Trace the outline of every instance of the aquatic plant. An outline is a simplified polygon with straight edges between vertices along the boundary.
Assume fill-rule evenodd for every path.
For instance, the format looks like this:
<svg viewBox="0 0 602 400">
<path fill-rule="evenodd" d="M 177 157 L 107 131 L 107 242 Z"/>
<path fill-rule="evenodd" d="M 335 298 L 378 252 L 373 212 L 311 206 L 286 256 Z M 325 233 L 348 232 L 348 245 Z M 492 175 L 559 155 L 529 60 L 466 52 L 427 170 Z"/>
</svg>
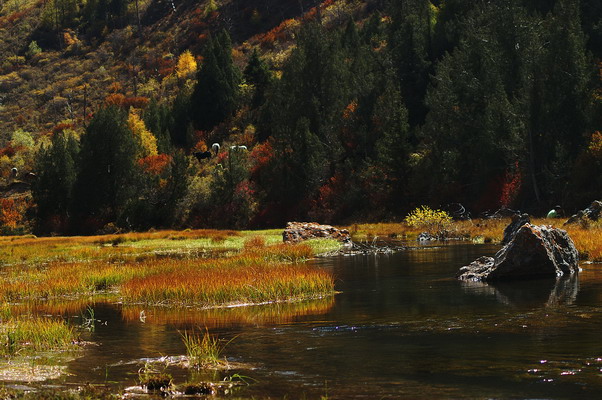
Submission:
<svg viewBox="0 0 602 400">
<path fill-rule="evenodd" d="M 156 366 L 150 363 L 146 363 L 143 367 L 139 369 L 138 374 L 140 385 L 146 388 L 147 390 L 152 392 L 155 391 L 165 392 L 171 388 L 173 384 L 173 379 L 171 375 L 167 373 L 163 370 L 159 370 Z"/>
<path fill-rule="evenodd" d="M 191 367 L 200 368 L 216 368 L 221 367 L 227 364 L 226 359 L 221 359 L 221 355 L 224 349 L 231 341 L 224 342 L 216 336 L 212 336 L 206 328 L 205 331 L 202 335 L 198 335 L 193 331 L 189 334 L 187 330 L 181 333 L 182 340 L 185 346 L 188 360 Z"/>
<path fill-rule="evenodd" d="M 169 266 L 163 271 L 127 281 L 120 288 L 120 293 L 126 301 L 156 304 L 166 303 L 193 304 L 208 306 L 298 300 L 318 297 L 334 293 L 334 280 L 330 273 L 305 265 L 295 265 L 287 263 L 266 262 L 263 258 L 246 255 L 227 259 L 206 261 L 205 262 L 191 261 L 178 262 L 176 266 Z"/>
<path fill-rule="evenodd" d="M 213 305 L 297 300 L 333 294 L 333 279 L 328 273 L 299 264 L 314 256 L 316 248 L 334 245 L 320 242 L 297 245 L 281 244 L 281 231 L 224 231 L 198 230 L 181 232 L 169 231 L 89 237 L 54 238 L 19 237 L 11 241 L 1 239 L 0 254 L 8 255 L 0 282 L 0 300 L 13 301 L 110 294 L 121 296 L 127 301 L 150 303 L 172 302 L 190 304 Z M 206 252 L 213 249 L 228 250 L 218 254 Z"/>
</svg>

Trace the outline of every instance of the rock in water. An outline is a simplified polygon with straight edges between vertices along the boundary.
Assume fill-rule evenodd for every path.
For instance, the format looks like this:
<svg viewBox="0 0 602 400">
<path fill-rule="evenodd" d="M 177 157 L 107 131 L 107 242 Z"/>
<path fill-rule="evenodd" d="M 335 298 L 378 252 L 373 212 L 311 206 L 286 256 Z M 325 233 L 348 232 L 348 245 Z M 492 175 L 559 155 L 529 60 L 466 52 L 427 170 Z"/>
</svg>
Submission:
<svg viewBox="0 0 602 400">
<path fill-rule="evenodd" d="M 351 244 L 351 237 L 349 231 L 345 229 L 338 229 L 329 225 L 323 225 L 313 222 L 288 222 L 286 228 L 283 233 L 283 241 L 286 243 L 297 243 L 304 240 L 315 238 L 328 238 L 335 239 L 346 244 Z"/>
<path fill-rule="evenodd" d="M 515 235 L 522 226 L 530 222 L 530 218 L 529 218 L 528 214 L 523 214 L 517 213 L 512 216 L 512 220 L 510 224 L 505 228 L 502 243 L 502 245 L 506 245 L 513 239 Z"/>
<path fill-rule="evenodd" d="M 481 257 L 467 266 L 461 268 L 457 276 L 460 280 L 468 280 L 487 281 L 549 277 L 557 277 L 578 272 L 578 253 L 573 242 L 566 231 L 546 226 L 535 226 L 528 223 L 520 227 L 509 243 L 496 253 L 494 257 Z"/>
</svg>

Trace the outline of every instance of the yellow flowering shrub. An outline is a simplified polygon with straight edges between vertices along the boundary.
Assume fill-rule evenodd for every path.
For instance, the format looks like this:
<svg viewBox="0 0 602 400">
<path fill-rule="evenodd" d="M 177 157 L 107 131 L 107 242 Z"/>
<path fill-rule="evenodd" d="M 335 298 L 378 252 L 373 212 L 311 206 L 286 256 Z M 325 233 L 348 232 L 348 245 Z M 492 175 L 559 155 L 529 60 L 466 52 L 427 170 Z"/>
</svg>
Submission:
<svg viewBox="0 0 602 400">
<path fill-rule="evenodd" d="M 422 206 L 415 209 L 409 214 L 406 216 L 405 221 L 409 226 L 422 229 L 432 235 L 440 236 L 450 229 L 452 222 L 452 217 L 447 212 L 440 210 L 434 210 L 426 206 Z"/>
</svg>

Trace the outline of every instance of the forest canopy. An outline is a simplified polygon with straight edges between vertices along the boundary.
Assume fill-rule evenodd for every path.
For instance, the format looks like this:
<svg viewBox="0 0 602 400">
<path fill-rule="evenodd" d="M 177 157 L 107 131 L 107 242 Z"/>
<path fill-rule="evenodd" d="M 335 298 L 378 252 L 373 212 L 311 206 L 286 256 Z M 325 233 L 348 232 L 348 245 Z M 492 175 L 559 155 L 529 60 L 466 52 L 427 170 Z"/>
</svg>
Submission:
<svg viewBox="0 0 602 400">
<path fill-rule="evenodd" d="M 21 222 L 0 221 L 7 232 L 28 228 L 40 233 L 85 233 L 121 229 L 133 230 L 166 227 L 247 227 L 280 226 L 291 219 L 311 219 L 332 223 L 401 218 L 421 204 L 440 208 L 459 202 L 474 214 L 506 207 L 542 214 L 557 203 L 570 211 L 602 196 L 602 0 L 514 0 L 480 1 L 445 0 L 284 2 L 297 12 L 279 23 L 262 16 L 255 2 L 234 13 L 235 2 L 183 2 L 180 10 L 158 9 L 155 3 L 58 0 L 23 11 L 22 20 L 31 21 L 36 12 L 42 24 L 19 42 L 18 34 L 10 39 L 24 45 L 2 64 L 0 79 L 3 107 L 11 107 L 28 80 L 33 86 L 36 72 L 52 64 L 75 58 L 92 60 L 105 70 L 102 77 L 90 75 L 50 98 L 39 99 L 57 120 L 41 123 L 25 118 L 10 125 L 14 132 L 0 139 L 0 167 L 5 190 L 32 171 L 32 198 Z M 1 10 L 0 28 L 9 32 L 20 19 L 5 12 L 6 2 Z M 154 25 L 162 24 L 167 42 L 155 36 L 156 48 L 145 41 Z M 187 23 L 175 37 L 176 21 L 188 6 Z M 152 53 L 169 41 L 170 56 L 157 57 Z M 42 33 L 52 33 L 58 42 L 31 41 Z M 0 49 L 8 55 L 11 49 L 7 39 Z M 19 169 L 18 177 L 10 176 L 13 166 Z"/>
</svg>

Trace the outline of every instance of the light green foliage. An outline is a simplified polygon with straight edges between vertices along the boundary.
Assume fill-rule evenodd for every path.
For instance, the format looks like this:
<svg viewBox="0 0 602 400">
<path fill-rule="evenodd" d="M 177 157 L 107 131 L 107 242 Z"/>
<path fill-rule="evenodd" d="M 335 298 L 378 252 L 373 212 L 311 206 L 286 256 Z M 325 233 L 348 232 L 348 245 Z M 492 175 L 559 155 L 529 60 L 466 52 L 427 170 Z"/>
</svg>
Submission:
<svg viewBox="0 0 602 400">
<path fill-rule="evenodd" d="M 42 50 L 40 46 L 38 45 L 36 41 L 33 41 L 29 43 L 28 50 L 27 49 L 26 55 L 30 58 L 42 52 Z"/>
<path fill-rule="evenodd" d="M 410 226 L 422 229 L 434 236 L 439 236 L 445 233 L 450 227 L 452 222 L 452 218 L 447 212 L 440 210 L 434 210 L 426 206 L 421 206 L 412 211 L 405 219 L 405 222 Z"/>
<path fill-rule="evenodd" d="M 35 146 L 35 142 L 32 134 L 21 129 L 18 129 L 13 132 L 11 140 L 11 145 L 14 147 L 23 147 L 28 150 L 33 148 Z"/>
<path fill-rule="evenodd" d="M 208 1 L 205 8 L 205 12 L 204 13 L 206 18 L 210 13 L 211 13 L 219 10 L 219 4 L 214 0 L 208 0 Z"/>
</svg>

